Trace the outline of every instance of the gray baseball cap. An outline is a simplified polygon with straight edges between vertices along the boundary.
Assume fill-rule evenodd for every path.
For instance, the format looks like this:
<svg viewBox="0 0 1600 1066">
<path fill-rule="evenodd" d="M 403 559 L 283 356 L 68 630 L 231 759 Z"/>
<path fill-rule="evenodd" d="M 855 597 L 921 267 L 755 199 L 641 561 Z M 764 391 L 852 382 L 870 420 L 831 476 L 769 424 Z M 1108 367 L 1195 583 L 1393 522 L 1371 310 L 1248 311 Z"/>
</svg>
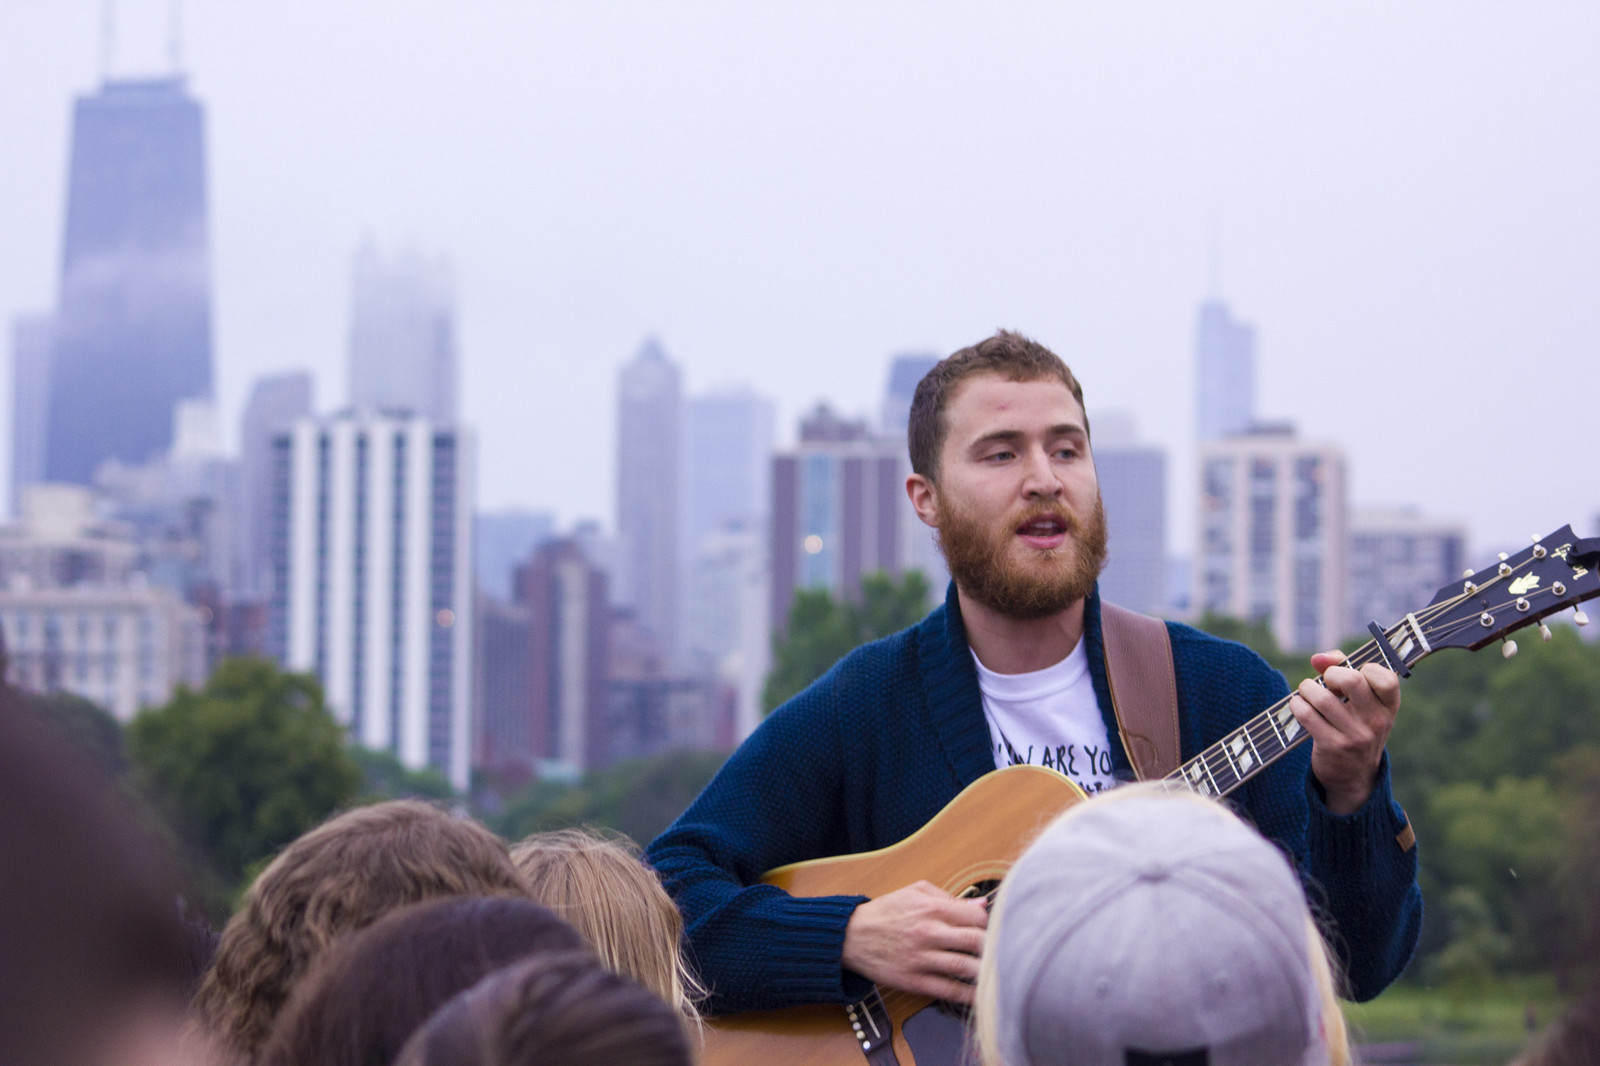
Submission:
<svg viewBox="0 0 1600 1066">
<path fill-rule="evenodd" d="M 1298 878 L 1282 854 L 1250 827 L 1220 807 L 1154 792 L 1096 802 L 1048 827 L 1015 866 L 1002 886 L 999 933 L 984 950 L 995 953 L 997 1035 L 1005 1066 L 1326 1066 L 1320 999 L 1311 963 L 1307 907 Z"/>
</svg>

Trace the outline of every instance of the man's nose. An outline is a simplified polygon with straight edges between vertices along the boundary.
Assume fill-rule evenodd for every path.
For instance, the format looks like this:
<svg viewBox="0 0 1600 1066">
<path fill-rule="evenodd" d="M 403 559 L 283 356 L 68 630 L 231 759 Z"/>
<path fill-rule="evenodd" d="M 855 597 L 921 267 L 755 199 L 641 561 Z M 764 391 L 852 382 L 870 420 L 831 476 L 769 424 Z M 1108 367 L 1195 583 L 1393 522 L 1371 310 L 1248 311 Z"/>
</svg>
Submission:
<svg viewBox="0 0 1600 1066">
<path fill-rule="evenodd" d="M 1027 454 L 1025 479 L 1022 487 L 1025 495 L 1031 498 L 1056 498 L 1061 494 L 1062 486 L 1043 448 L 1030 450 Z"/>
</svg>

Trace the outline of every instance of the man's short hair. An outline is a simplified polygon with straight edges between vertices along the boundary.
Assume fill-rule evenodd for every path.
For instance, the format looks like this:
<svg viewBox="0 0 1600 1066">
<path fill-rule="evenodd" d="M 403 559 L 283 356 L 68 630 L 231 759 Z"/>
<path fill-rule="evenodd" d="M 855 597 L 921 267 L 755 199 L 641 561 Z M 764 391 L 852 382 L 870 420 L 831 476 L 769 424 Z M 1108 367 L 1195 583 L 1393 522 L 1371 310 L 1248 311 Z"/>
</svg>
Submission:
<svg viewBox="0 0 1600 1066">
<path fill-rule="evenodd" d="M 963 381 L 980 374 L 993 374 L 1017 382 L 1054 378 L 1064 383 L 1082 409 L 1083 397 L 1081 385 L 1061 358 L 1039 343 L 1013 331 L 1002 330 L 979 343 L 959 350 L 939 362 L 921 379 L 915 391 L 908 420 L 908 444 L 913 472 L 937 482 L 940 454 L 949 430 L 944 411 Z M 1085 432 L 1089 425 L 1085 411 Z"/>
</svg>

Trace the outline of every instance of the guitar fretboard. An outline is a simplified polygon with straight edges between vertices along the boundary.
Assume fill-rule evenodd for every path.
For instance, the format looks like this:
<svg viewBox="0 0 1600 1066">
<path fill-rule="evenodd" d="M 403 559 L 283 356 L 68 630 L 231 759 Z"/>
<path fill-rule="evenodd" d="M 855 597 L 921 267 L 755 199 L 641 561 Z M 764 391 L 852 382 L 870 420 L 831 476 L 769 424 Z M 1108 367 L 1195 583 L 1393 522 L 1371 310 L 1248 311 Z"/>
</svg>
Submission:
<svg viewBox="0 0 1600 1066">
<path fill-rule="evenodd" d="M 1223 797 L 1233 792 L 1310 737 L 1290 709 L 1290 697 L 1285 697 L 1178 768 L 1163 780 L 1181 784 L 1207 797 Z M 1400 644 L 1395 650 L 1407 665 L 1426 654 L 1427 647 L 1418 628 L 1413 638 L 1412 621 L 1410 617 L 1385 633 L 1386 639 Z M 1369 641 L 1346 658 L 1345 665 L 1358 669 L 1368 663 L 1385 663 L 1385 658 L 1376 641 Z"/>
</svg>

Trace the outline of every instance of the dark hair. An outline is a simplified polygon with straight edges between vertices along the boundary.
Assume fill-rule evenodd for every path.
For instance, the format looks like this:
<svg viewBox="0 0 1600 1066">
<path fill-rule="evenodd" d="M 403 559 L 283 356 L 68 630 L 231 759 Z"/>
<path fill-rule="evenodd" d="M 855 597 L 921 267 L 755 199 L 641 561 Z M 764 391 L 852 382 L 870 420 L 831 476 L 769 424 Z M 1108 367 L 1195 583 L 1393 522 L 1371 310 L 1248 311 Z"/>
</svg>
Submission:
<svg viewBox="0 0 1600 1066">
<path fill-rule="evenodd" d="M 205 976 L 196 999 L 196 1011 L 208 1034 L 236 1059 L 250 1060 L 257 1052 L 299 979 L 336 936 L 359 930 L 400 907 L 422 901 L 500 893 L 526 895 L 504 843 L 480 825 L 417 801 L 390 801 L 352 810 L 333 818 L 291 843 L 254 881 L 238 911 L 224 929 L 212 969 Z"/>
<path fill-rule="evenodd" d="M 131 795 L 77 750 L 19 709 L 20 695 L 0 685 L 0 969 L 0 1044 L 5 1060 L 43 1066 L 84 1060 L 88 1046 L 115 1025 L 121 1008 L 156 994 L 181 1010 L 185 991 L 186 953 L 178 904 L 180 884 L 169 852 L 142 819 Z"/>
<path fill-rule="evenodd" d="M 1018 382 L 1057 378 L 1067 387 L 1082 409 L 1083 397 L 1081 385 L 1064 362 L 1048 348 L 1014 331 L 1002 330 L 983 341 L 959 350 L 939 362 L 923 377 L 916 387 L 908 419 L 908 444 L 912 471 L 935 482 L 938 478 L 940 453 L 949 430 L 944 411 L 962 383 L 975 375 L 990 374 Z M 1089 429 L 1085 411 L 1085 432 Z"/>
<path fill-rule="evenodd" d="M 1576 1066 L 1600 1062 L 1600 983 L 1596 983 L 1586 996 L 1573 1007 L 1569 1012 L 1534 1049 L 1515 1061 L 1514 1066 Z"/>
<path fill-rule="evenodd" d="M 540 952 L 589 952 L 580 934 L 545 908 L 526 899 L 483 897 L 432 902 L 408 907 L 333 945 L 298 986 L 257 1058 L 263 1066 L 390 1066 L 409 1036 L 439 1007 L 498 968 Z"/>
<path fill-rule="evenodd" d="M 394 1066 L 691 1066 L 692 1058 L 681 1015 L 635 982 L 605 969 L 587 952 L 539 955 L 492 974 L 442 1008 L 407 1042 Z"/>
</svg>

